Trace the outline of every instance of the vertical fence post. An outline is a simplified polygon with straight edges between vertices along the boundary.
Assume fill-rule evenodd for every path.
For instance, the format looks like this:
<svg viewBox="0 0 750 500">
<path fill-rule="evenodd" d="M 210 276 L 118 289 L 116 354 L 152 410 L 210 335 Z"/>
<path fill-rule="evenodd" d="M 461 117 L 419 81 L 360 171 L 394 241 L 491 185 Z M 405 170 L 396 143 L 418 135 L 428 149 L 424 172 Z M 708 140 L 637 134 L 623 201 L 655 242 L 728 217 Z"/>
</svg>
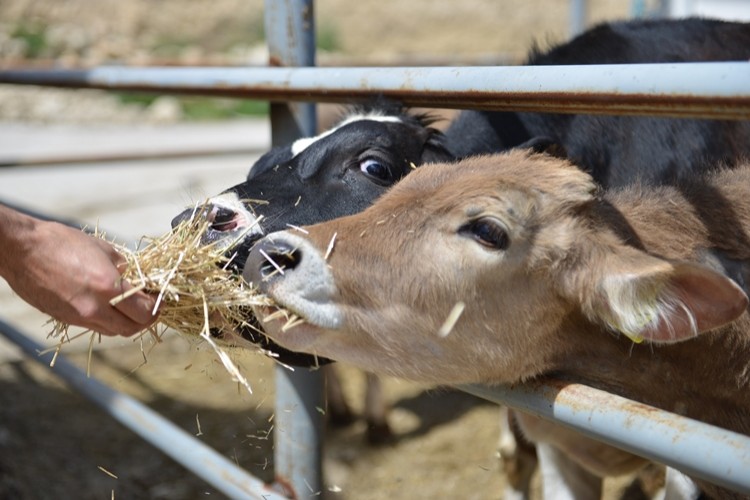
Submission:
<svg viewBox="0 0 750 500">
<path fill-rule="evenodd" d="M 588 17 L 588 0 L 570 0 L 569 25 L 569 37 L 572 38 L 582 33 L 586 28 Z"/>
<path fill-rule="evenodd" d="M 319 409 L 324 407 L 322 372 L 299 369 L 293 371 L 277 366 L 275 377 L 276 393 L 274 438 L 275 442 L 274 457 L 276 479 L 294 499 L 320 495 L 322 488 L 322 444 L 323 416 Z M 269 63 L 273 66 L 314 66 L 315 59 L 313 0 L 265 0 L 265 27 L 269 50 Z M 303 103 L 271 103 L 272 144 L 276 146 L 288 143 L 300 137 L 314 135 L 316 127 L 315 105 Z"/>
</svg>

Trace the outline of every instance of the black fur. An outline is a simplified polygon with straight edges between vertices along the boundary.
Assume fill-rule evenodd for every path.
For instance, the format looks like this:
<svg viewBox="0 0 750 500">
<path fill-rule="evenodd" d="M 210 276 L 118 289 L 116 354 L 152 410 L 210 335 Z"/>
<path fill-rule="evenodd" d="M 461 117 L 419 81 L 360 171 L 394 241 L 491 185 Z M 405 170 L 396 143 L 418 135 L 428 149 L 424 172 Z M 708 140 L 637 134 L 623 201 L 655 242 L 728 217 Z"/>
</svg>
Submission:
<svg viewBox="0 0 750 500">
<path fill-rule="evenodd" d="M 515 147 L 537 136 L 542 136 L 560 144 L 573 162 L 590 173 L 603 187 L 625 186 L 637 178 L 647 183 L 671 183 L 682 177 L 705 171 L 719 164 L 732 166 L 739 158 L 750 157 L 750 122 L 659 118 L 649 117 L 464 111 L 445 133 L 448 147 L 458 158 L 479 153 L 490 153 Z M 527 65 L 563 65 L 730 61 L 750 61 L 750 24 L 701 19 L 618 22 L 600 25 L 565 43 L 544 52 L 535 47 L 528 60 Z"/>
</svg>

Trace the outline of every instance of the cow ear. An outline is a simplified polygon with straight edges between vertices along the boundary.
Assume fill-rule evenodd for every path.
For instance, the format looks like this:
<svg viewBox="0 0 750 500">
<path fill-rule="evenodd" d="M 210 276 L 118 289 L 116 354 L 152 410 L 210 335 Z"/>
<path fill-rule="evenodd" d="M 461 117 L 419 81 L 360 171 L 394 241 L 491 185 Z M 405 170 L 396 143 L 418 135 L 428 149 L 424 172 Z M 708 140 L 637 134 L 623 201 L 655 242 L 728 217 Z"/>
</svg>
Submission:
<svg viewBox="0 0 750 500">
<path fill-rule="evenodd" d="M 635 256 L 631 255 L 602 267 L 603 273 L 595 283 L 593 293 L 585 311 L 592 319 L 626 335 L 635 342 L 648 341 L 656 343 L 672 343 L 686 340 L 704 332 L 720 327 L 737 319 L 748 308 L 748 297 L 736 283 L 723 275 L 704 266 L 685 262 L 670 262 L 638 252 Z"/>
<path fill-rule="evenodd" d="M 528 149 L 535 153 L 542 154 L 546 154 L 550 156 L 562 159 L 567 159 L 567 151 L 563 145 L 551 138 L 544 136 L 537 136 L 519 145 L 514 147 L 514 149 Z"/>
</svg>

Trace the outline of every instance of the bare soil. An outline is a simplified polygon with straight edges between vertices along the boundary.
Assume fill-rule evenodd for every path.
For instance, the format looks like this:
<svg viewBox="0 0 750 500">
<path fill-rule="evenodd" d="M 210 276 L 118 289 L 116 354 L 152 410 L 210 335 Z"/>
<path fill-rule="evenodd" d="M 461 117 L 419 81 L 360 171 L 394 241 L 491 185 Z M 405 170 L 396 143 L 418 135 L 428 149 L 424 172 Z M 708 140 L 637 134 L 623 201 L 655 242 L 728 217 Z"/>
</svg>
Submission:
<svg viewBox="0 0 750 500">
<path fill-rule="evenodd" d="M 0 365 L 0 498 L 38 499 L 79 498 L 147 498 L 182 499 L 224 496 L 120 425 L 92 403 L 67 388 L 46 367 L 30 360 Z M 455 390 L 426 387 L 393 379 L 385 379 L 386 392 L 393 408 L 389 420 L 397 438 L 387 446 L 367 446 L 363 421 L 341 429 L 327 429 L 325 462 L 327 498 L 357 499 L 404 498 L 500 498 L 503 479 L 494 456 L 497 433 L 497 407 Z M 146 365 L 138 345 L 94 352 L 91 364 L 93 376 L 143 402 L 263 480 L 273 480 L 273 362 L 255 353 L 235 352 L 255 392 L 251 395 L 231 380 L 210 349 L 175 337 L 149 351 Z M 364 376 L 355 369 L 338 367 L 353 406 L 360 407 Z M 70 359 L 85 370 L 87 354 L 70 354 Z"/>
</svg>

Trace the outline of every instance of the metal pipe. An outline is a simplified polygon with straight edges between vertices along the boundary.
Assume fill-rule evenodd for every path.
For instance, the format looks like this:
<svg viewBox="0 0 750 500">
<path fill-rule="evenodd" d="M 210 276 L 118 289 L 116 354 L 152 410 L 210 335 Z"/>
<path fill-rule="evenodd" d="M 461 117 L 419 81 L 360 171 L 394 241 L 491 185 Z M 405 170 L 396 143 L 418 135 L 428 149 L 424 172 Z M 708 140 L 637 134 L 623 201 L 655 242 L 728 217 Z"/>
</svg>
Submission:
<svg viewBox="0 0 750 500">
<path fill-rule="evenodd" d="M 29 358 L 47 367 L 71 386 L 122 424 L 221 492 L 231 498 L 252 498 L 260 500 L 281 500 L 285 498 L 272 490 L 270 486 L 249 474 L 211 448 L 196 439 L 138 401 L 109 387 L 95 379 L 87 377 L 85 373 L 62 356 L 58 356 L 54 367 L 49 367 L 53 354 L 39 354 L 45 347 L 32 340 L 4 321 L 0 319 L 0 333 L 22 349 Z"/>
<path fill-rule="evenodd" d="M 350 102 L 366 100 L 377 94 L 400 100 L 407 105 L 544 112 L 649 115 L 727 119 L 750 119 L 750 62 L 712 62 L 618 65 L 485 67 L 329 68 L 152 68 L 101 67 L 88 70 L 0 70 L 0 83 L 29 84 L 68 87 L 85 87 L 119 90 L 204 94 L 284 101 Z"/>
<path fill-rule="evenodd" d="M 119 151 L 121 152 L 72 155 L 45 155 L 25 157 L 0 157 L 0 168 L 36 166 L 57 166 L 61 165 L 124 162 L 150 160 L 173 159 L 213 156 L 230 156 L 235 155 L 258 154 L 265 152 L 262 148 L 255 147 L 227 147 L 195 149 L 132 152 Z"/>
<path fill-rule="evenodd" d="M 286 487 L 288 495 L 295 498 L 310 497 L 320 495 L 323 485 L 322 477 L 323 419 L 322 409 L 324 405 L 322 372 L 298 368 L 294 372 L 280 366 L 276 368 L 275 378 L 276 390 L 274 440 L 274 462 L 276 481 Z M 265 24 L 271 65 L 288 67 L 297 66 L 314 66 L 315 59 L 313 0 L 265 0 Z M 314 135 L 316 128 L 315 106 L 305 103 L 271 103 L 271 122 L 272 144 L 276 146 L 287 144 L 301 137 Z M 278 71 L 297 71 L 278 68 Z"/>
<path fill-rule="evenodd" d="M 570 0 L 569 25 L 569 38 L 572 38 L 582 33 L 586 27 L 588 19 L 588 0 Z"/>
<path fill-rule="evenodd" d="M 583 385 L 552 380 L 511 387 L 498 386 L 492 387 L 472 385 L 460 386 L 462 390 L 499 404 L 505 404 L 516 409 L 554 422 L 582 433 L 590 437 L 674 468 L 684 473 L 745 494 L 750 494 L 750 437 L 668 412 Z"/>
</svg>

